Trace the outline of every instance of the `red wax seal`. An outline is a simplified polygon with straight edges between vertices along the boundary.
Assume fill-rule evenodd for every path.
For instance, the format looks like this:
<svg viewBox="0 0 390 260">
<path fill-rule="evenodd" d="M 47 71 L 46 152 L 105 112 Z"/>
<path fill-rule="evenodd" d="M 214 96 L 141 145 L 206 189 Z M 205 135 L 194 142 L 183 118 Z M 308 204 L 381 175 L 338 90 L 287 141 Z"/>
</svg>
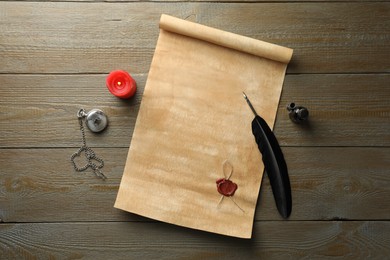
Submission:
<svg viewBox="0 0 390 260">
<path fill-rule="evenodd" d="M 227 179 L 223 178 L 216 180 L 217 188 L 218 192 L 223 195 L 228 197 L 233 196 L 238 187 L 237 184 Z"/>
<path fill-rule="evenodd" d="M 107 76 L 106 81 L 106 85 L 109 91 L 114 95 L 120 98 L 126 99 L 131 97 L 135 94 L 136 90 L 136 83 L 134 79 L 132 78 L 128 72 L 121 70 L 115 70 L 117 71 L 113 71 Z"/>
</svg>

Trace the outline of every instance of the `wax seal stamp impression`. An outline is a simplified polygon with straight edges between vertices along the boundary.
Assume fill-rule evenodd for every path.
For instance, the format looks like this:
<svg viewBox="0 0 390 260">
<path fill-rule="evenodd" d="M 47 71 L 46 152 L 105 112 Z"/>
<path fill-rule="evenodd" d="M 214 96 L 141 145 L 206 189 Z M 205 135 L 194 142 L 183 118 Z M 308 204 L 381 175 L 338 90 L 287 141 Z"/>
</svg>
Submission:
<svg viewBox="0 0 390 260">
<path fill-rule="evenodd" d="M 222 195 L 220 200 L 218 204 L 218 206 L 220 205 L 225 197 L 229 197 L 238 208 L 243 212 L 245 211 L 237 204 L 233 198 L 233 196 L 236 191 L 238 187 L 238 185 L 232 181 L 230 179 L 233 173 L 233 167 L 228 160 L 225 160 L 222 166 L 223 170 L 224 178 L 221 178 L 216 181 L 217 187 L 217 191 Z"/>
<path fill-rule="evenodd" d="M 218 192 L 222 195 L 228 197 L 233 196 L 238 187 L 237 184 L 227 179 L 223 178 L 216 180 L 217 188 Z"/>
</svg>

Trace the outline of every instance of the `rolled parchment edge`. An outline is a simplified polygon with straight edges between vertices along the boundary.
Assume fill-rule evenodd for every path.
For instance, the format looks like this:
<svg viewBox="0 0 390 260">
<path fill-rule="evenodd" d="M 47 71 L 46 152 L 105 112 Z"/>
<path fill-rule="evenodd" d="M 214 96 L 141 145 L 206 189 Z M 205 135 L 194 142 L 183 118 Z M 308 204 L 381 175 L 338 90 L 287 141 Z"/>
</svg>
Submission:
<svg viewBox="0 0 390 260">
<path fill-rule="evenodd" d="M 164 30 L 175 33 L 209 42 L 214 44 L 233 49 L 280 62 L 288 64 L 291 59 L 293 50 L 289 48 L 259 40 L 225 31 L 188 21 L 164 14 L 162 14 L 160 20 L 159 27 Z"/>
</svg>

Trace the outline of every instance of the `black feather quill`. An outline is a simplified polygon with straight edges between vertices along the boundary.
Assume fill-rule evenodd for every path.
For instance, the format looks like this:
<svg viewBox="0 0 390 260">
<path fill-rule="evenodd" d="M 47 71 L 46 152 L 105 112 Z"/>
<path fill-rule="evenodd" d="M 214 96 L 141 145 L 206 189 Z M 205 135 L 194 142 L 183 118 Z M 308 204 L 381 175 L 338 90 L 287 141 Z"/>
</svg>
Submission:
<svg viewBox="0 0 390 260">
<path fill-rule="evenodd" d="M 287 167 L 283 154 L 276 138 L 272 131 L 264 119 L 259 116 L 254 109 L 244 92 L 244 96 L 255 116 L 254 120 L 252 122 L 252 131 L 259 149 L 262 155 L 262 159 L 268 176 L 269 177 L 276 204 L 279 212 L 284 218 L 288 218 L 292 209 L 292 205 L 291 190 Z"/>
</svg>

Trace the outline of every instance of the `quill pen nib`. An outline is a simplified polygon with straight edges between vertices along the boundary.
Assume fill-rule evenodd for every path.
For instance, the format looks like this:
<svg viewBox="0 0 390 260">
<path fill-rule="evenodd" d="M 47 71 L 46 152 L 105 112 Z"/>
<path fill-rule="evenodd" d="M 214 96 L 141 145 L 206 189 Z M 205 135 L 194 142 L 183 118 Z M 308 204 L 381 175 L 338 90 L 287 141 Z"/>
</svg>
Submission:
<svg viewBox="0 0 390 260">
<path fill-rule="evenodd" d="M 242 92 L 245 99 L 250 108 L 256 117 L 257 116 L 258 116 L 257 112 L 255 110 L 250 101 L 246 95 L 245 92 Z"/>
</svg>

